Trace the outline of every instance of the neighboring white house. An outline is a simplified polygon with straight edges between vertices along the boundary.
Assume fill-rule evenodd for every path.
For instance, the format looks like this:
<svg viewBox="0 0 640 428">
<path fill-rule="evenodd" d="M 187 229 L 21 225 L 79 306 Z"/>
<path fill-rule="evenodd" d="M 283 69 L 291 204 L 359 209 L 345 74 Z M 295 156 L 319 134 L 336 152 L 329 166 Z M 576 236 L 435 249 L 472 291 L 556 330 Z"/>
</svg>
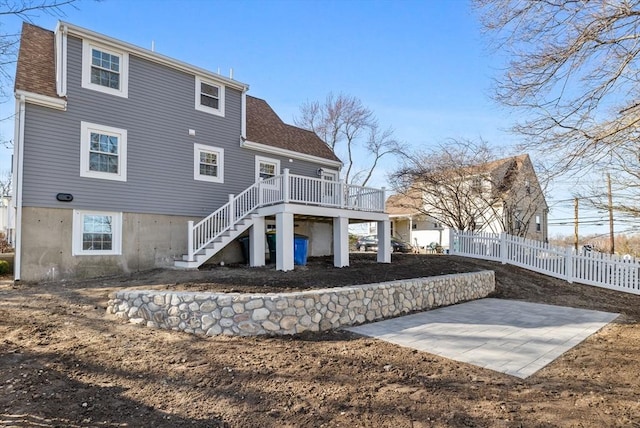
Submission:
<svg viewBox="0 0 640 428">
<path fill-rule="evenodd" d="M 541 241 L 547 241 L 547 222 L 548 206 L 535 171 L 528 155 L 520 155 L 480 165 L 461 174 L 454 174 L 453 177 L 466 177 L 470 184 L 470 188 L 477 187 L 477 193 L 484 195 L 484 201 L 490 201 L 492 205 L 484 209 L 479 209 L 474 222 L 478 231 L 497 233 L 504 232 Z M 449 245 L 449 227 L 445 225 L 455 223 L 443 215 L 442 211 L 435 206 L 437 198 L 431 200 L 420 190 L 420 186 L 416 186 L 404 194 L 397 194 L 387 198 L 386 211 L 390 217 L 392 235 L 422 249 L 436 244 L 446 249 Z M 475 191 L 468 191 L 463 198 L 472 198 Z"/>
<path fill-rule="evenodd" d="M 11 196 L 5 196 L 0 199 L 0 232 L 2 232 L 9 246 L 13 247 L 14 243 L 15 223 L 14 214 L 13 216 L 14 210 L 10 208 L 12 204 L 12 200 Z"/>
<path fill-rule="evenodd" d="M 424 214 L 420 210 L 410 208 L 410 199 L 402 195 L 392 195 L 387 200 L 386 211 L 389 215 L 391 223 L 391 230 L 392 236 L 409 243 L 417 249 L 425 249 L 429 247 L 435 247 L 436 244 L 444 248 L 449 248 L 449 228 L 436 220 Z"/>
</svg>

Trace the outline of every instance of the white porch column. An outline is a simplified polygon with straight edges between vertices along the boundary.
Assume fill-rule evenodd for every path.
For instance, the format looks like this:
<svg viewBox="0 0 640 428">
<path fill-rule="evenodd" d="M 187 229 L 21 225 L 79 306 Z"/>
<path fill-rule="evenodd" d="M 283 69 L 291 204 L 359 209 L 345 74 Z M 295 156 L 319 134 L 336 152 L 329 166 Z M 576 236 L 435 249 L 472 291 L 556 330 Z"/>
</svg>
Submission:
<svg viewBox="0 0 640 428">
<path fill-rule="evenodd" d="M 249 252 L 249 261 L 251 267 L 258 267 L 265 266 L 265 218 L 257 215 L 253 217 L 253 225 L 250 229 L 249 234 L 249 241 L 250 245 Z"/>
<path fill-rule="evenodd" d="M 294 270 L 294 217 L 292 213 L 281 212 L 276 214 L 276 270 L 285 271 Z"/>
<path fill-rule="evenodd" d="M 333 242 L 334 264 L 335 267 L 345 267 L 349 266 L 349 238 L 348 227 L 349 225 L 348 218 L 344 217 L 337 217 L 333 219 Z"/>
<path fill-rule="evenodd" d="M 391 254 L 392 250 L 391 245 L 390 222 L 388 219 L 383 221 L 378 221 L 377 224 L 378 249 L 377 252 L 377 262 L 382 263 L 391 263 Z"/>
</svg>

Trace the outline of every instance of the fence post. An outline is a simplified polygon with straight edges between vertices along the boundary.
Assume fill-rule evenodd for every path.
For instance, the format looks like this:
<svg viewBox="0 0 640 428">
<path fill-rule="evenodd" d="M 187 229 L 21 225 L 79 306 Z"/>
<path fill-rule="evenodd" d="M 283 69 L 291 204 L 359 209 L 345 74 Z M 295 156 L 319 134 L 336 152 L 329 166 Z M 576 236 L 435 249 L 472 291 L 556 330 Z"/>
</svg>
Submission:
<svg viewBox="0 0 640 428">
<path fill-rule="evenodd" d="M 282 185 L 283 193 L 283 202 L 287 204 L 290 200 L 290 185 L 289 174 L 289 170 L 290 169 L 286 168 L 283 171 L 283 187 Z"/>
<path fill-rule="evenodd" d="M 500 241 L 500 260 L 502 264 L 507 264 L 508 258 L 507 237 L 506 232 L 502 231 L 504 232 L 501 232 Z"/>
<path fill-rule="evenodd" d="M 386 187 L 382 187 L 381 190 L 381 199 L 380 204 L 378 208 L 381 211 L 379 212 L 384 212 L 385 210 L 386 192 Z"/>
<path fill-rule="evenodd" d="M 188 261 L 194 261 L 194 248 L 193 237 L 194 221 L 188 221 L 188 249 L 187 247 L 188 253 Z"/>
<path fill-rule="evenodd" d="M 566 251 L 565 260 L 565 272 L 567 277 L 566 280 L 570 283 L 574 282 L 573 281 L 573 248 L 571 247 L 567 247 Z"/>
<path fill-rule="evenodd" d="M 454 228 L 450 228 L 449 231 L 449 253 L 451 254 L 455 254 L 455 247 L 454 242 L 455 236 L 455 232 Z"/>
<path fill-rule="evenodd" d="M 339 184 L 340 204 L 340 208 L 345 208 L 345 207 L 347 203 L 348 195 L 346 194 L 347 192 L 347 188 L 346 188 L 344 180 L 340 180 Z"/>
</svg>

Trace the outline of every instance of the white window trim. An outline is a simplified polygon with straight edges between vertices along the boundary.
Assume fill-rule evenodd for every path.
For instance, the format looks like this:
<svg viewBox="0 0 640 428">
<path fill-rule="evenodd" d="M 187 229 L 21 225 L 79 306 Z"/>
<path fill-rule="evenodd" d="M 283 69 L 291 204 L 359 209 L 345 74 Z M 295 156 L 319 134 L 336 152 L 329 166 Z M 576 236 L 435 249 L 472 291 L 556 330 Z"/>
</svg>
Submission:
<svg viewBox="0 0 640 428">
<path fill-rule="evenodd" d="M 194 143 L 194 180 L 220 183 L 224 183 L 224 149 L 221 148 Z M 216 177 L 200 174 L 200 153 L 203 152 L 216 153 L 218 157 L 218 176 Z"/>
<path fill-rule="evenodd" d="M 73 223 L 72 256 L 92 255 L 122 255 L 122 212 L 91 211 L 87 210 L 73 210 Z M 85 215 L 99 215 L 112 217 L 112 250 L 83 250 L 82 246 L 83 228 L 83 220 Z"/>
<path fill-rule="evenodd" d="M 127 130 L 81 121 L 81 155 L 80 176 L 83 177 L 103 179 L 119 181 L 127 181 Z M 117 174 L 98 171 L 91 171 L 89 163 L 90 155 L 90 134 L 92 130 L 103 134 L 114 135 L 118 136 L 118 152 L 119 162 Z"/>
<path fill-rule="evenodd" d="M 128 80 L 129 58 L 128 53 L 123 51 L 118 51 L 93 42 L 84 38 L 83 43 L 82 68 L 82 81 L 81 86 L 84 88 L 121 97 L 128 98 Z M 120 89 L 109 88 L 101 85 L 95 84 L 91 82 L 91 64 L 92 56 L 91 52 L 93 48 L 120 57 Z"/>
<path fill-rule="evenodd" d="M 223 117 L 225 116 L 225 87 L 223 84 L 219 83 L 209 80 L 203 79 L 198 76 L 195 76 L 195 108 L 196 110 L 212 114 Z M 201 88 L 201 82 L 209 85 L 219 87 L 219 108 L 217 109 L 202 105 L 200 102 Z"/>
<path fill-rule="evenodd" d="M 339 170 L 323 169 L 321 177 L 323 180 L 332 181 L 339 181 Z M 331 180 L 326 178 L 331 177 Z"/>
<path fill-rule="evenodd" d="M 260 181 L 260 163 L 269 163 L 275 165 L 275 176 L 280 175 L 280 160 L 257 155 L 255 157 L 255 182 Z"/>
</svg>

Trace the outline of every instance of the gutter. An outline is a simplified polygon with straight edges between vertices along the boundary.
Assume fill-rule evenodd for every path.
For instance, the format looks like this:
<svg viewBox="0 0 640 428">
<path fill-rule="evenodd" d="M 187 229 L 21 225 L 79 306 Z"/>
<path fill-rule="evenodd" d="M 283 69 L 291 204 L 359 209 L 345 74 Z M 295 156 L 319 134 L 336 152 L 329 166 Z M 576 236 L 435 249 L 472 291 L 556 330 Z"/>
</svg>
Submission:
<svg viewBox="0 0 640 428">
<path fill-rule="evenodd" d="M 13 164 L 14 178 L 13 201 L 15 209 L 15 236 L 14 281 L 20 281 L 21 273 L 22 210 L 23 159 L 24 149 L 24 134 L 25 112 L 26 97 L 23 93 L 22 95 L 17 95 L 16 104 L 15 131 L 14 136 L 14 155 Z"/>
<path fill-rule="evenodd" d="M 329 159 L 323 158 L 317 156 L 280 148 L 261 143 L 251 141 L 241 138 L 241 147 L 257 151 L 271 154 L 320 164 L 340 170 L 343 166 L 342 162 Z"/>
</svg>

